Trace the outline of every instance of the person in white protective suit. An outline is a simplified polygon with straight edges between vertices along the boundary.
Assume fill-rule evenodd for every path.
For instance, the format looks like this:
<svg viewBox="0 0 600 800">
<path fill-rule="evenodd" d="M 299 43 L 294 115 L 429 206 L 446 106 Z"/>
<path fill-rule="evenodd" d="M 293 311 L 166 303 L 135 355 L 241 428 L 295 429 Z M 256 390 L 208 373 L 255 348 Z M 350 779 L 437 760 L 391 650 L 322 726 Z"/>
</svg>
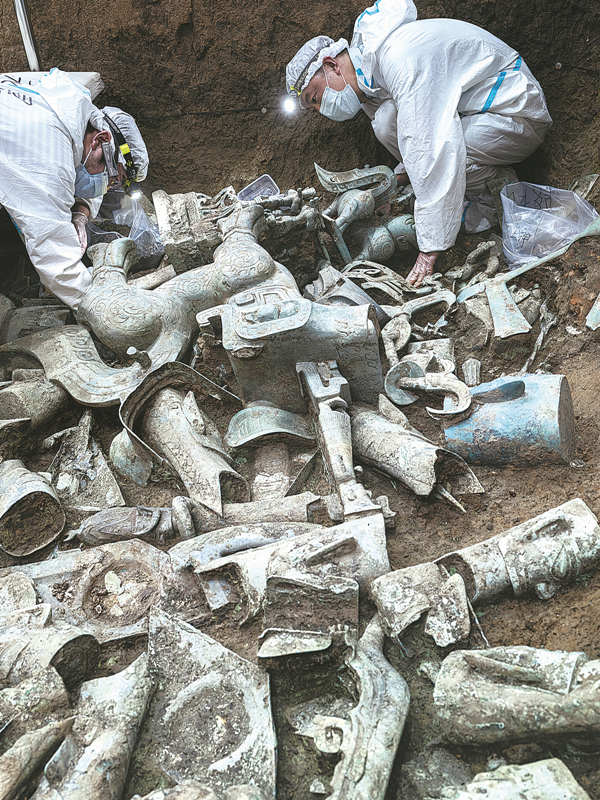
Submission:
<svg viewBox="0 0 600 800">
<path fill-rule="evenodd" d="M 52 69 L 32 85 L 22 85 L 8 74 L 0 74 L 0 204 L 8 213 L 25 244 L 28 255 L 44 287 L 75 310 L 91 283 L 90 274 L 81 259 L 87 245 L 86 223 L 90 213 L 110 186 L 124 185 L 144 179 L 148 165 L 147 151 L 133 118 L 119 109 L 105 109 L 107 115 L 93 105 L 89 91 L 60 70 Z"/>
<path fill-rule="evenodd" d="M 552 122 L 541 87 L 518 52 L 488 32 L 472 24 L 453 19 L 418 19 L 414 0 L 378 0 L 357 17 L 351 43 L 320 35 L 307 42 L 286 66 L 287 92 L 298 97 L 302 107 L 315 110 L 332 120 L 343 121 L 352 118 L 362 109 L 371 119 L 375 136 L 400 162 L 396 170 L 400 182 L 411 182 L 415 195 L 415 217 L 419 255 L 407 278 L 417 286 L 432 271 L 439 253 L 453 246 L 464 216 L 473 231 L 488 228 L 501 187 L 517 177 L 504 165 L 517 164 L 537 149 Z"/>
</svg>

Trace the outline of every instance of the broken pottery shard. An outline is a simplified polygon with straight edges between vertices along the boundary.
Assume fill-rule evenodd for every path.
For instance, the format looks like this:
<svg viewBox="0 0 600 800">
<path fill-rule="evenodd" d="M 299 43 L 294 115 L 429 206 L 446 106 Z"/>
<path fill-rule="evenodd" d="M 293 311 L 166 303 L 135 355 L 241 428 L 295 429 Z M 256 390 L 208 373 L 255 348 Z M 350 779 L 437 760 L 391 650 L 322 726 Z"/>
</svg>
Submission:
<svg viewBox="0 0 600 800">
<path fill-rule="evenodd" d="M 331 790 L 326 800 L 383 800 L 397 748 L 401 737 L 409 706 L 409 690 L 405 681 L 388 662 L 382 652 L 384 637 L 378 618 L 374 616 L 358 643 L 354 635 L 348 635 L 347 644 L 351 650 L 345 660 L 351 686 L 351 695 L 358 697 L 358 703 L 349 713 L 347 718 L 317 714 L 303 731 L 303 735 L 313 738 L 318 752 L 340 755 L 331 780 Z"/>
<path fill-rule="evenodd" d="M 471 389 L 475 407 L 469 418 L 446 427 L 444 434 L 446 447 L 464 458 L 470 463 L 525 465 L 542 463 L 571 462 L 575 454 L 575 417 L 568 380 L 564 375 L 526 375 L 505 376 Z"/>
<path fill-rule="evenodd" d="M 269 677 L 266 671 L 245 660 L 198 630 L 162 612 L 151 616 L 149 632 L 149 655 L 151 668 L 159 687 L 148 715 L 153 735 L 149 755 L 166 775 L 174 781 L 193 779 L 205 782 L 220 793 L 235 785 L 250 784 L 259 788 L 268 799 L 275 799 L 276 741 L 270 705 Z"/>
<path fill-rule="evenodd" d="M 218 514 L 222 512 L 222 485 L 230 484 L 229 488 L 241 495 L 239 499 L 248 499 L 248 489 L 244 479 L 232 468 L 230 459 L 224 447 L 217 427 L 198 406 L 192 392 L 184 393 L 175 389 L 166 388 L 159 391 L 146 403 L 141 426 L 142 434 L 148 442 L 175 470 L 184 484 L 191 499 L 206 506 Z"/>
<path fill-rule="evenodd" d="M 119 486 L 109 467 L 98 443 L 91 435 L 92 413 L 86 409 L 77 426 L 69 430 L 62 439 L 59 450 L 52 466 L 53 484 L 63 503 L 68 507 L 106 507 L 123 506 L 125 503 Z"/>
<path fill-rule="evenodd" d="M 63 681 L 54 667 L 47 667 L 35 673 L 32 677 L 22 680 L 15 686 L 9 686 L 0 690 L 0 727 L 3 747 L 12 746 L 18 738 L 36 726 L 46 722 L 55 715 L 66 716 L 69 709 L 69 698 Z M 3 730 L 7 724 L 7 730 Z"/>
<path fill-rule="evenodd" d="M 350 410 L 352 425 L 352 444 L 357 460 L 374 467 L 396 479 L 419 496 L 429 496 L 439 483 L 446 484 L 451 493 L 482 492 L 483 488 L 463 459 L 431 442 L 410 426 L 403 414 L 393 418 L 399 410 L 395 409 L 388 410 L 389 402 L 386 398 L 380 398 L 380 407 L 382 413 L 354 403 Z"/>
<path fill-rule="evenodd" d="M 522 646 L 481 650 L 452 652 L 443 662 L 434 687 L 434 705 L 438 723 L 445 739 L 451 742 L 480 746 L 484 744 L 538 740 L 550 737 L 571 738 L 585 735 L 588 746 L 591 738 L 600 743 L 600 707 L 597 702 L 597 688 L 600 675 L 600 661 L 589 661 L 583 652 L 551 651 Z"/>
<path fill-rule="evenodd" d="M 0 548 L 11 555 L 22 557 L 33 553 L 41 549 L 57 538 L 63 529 L 65 522 L 65 515 L 54 489 L 41 477 L 36 473 L 29 471 L 19 459 L 3 461 L 0 465 Z"/>
<path fill-rule="evenodd" d="M 517 596 L 536 590 L 540 584 L 566 584 L 597 567 L 600 557 L 600 528 L 595 516 L 581 499 L 577 498 L 537 516 L 499 535 L 459 551 L 442 556 L 438 561 L 449 569 L 454 568 L 463 576 L 471 602 L 493 597 L 511 586 Z"/>
<path fill-rule="evenodd" d="M 158 596 L 160 577 L 170 560 L 167 555 L 146 542 L 133 540 L 108 544 L 83 551 L 73 550 L 60 552 L 56 558 L 42 562 L 20 565 L 18 570 L 32 579 L 39 599 L 58 610 L 65 620 L 79 627 L 81 633 L 93 634 L 101 643 L 135 636 L 145 632 L 148 612 Z M 0 578 L 7 574 L 9 570 L 0 570 Z"/>
<path fill-rule="evenodd" d="M 425 633 L 431 635 L 438 646 L 444 647 L 467 638 L 470 632 L 470 618 L 467 596 L 463 580 L 460 575 L 449 575 L 434 563 L 424 563 L 396 571 L 382 576 L 374 581 L 371 586 L 371 591 L 380 614 L 382 624 L 386 633 L 392 637 L 399 637 L 404 630 L 426 613 Z"/>
<path fill-rule="evenodd" d="M 22 796 L 29 782 L 43 766 L 63 740 L 71 727 L 73 720 L 69 719 L 58 722 L 54 722 L 25 734 L 17 740 L 15 744 L 0 757 L 0 800 L 16 800 Z"/>
<path fill-rule="evenodd" d="M 37 601 L 34 584 L 29 577 L 18 571 L 14 570 L 0 578 L 0 614 L 5 614 L 9 612 L 30 608 L 36 605 Z"/>
<path fill-rule="evenodd" d="M 90 800 L 95 797 L 104 800 L 122 800 L 130 759 L 145 712 L 154 687 L 148 669 L 148 658 L 144 653 L 128 667 L 112 676 L 91 680 L 81 685 L 76 710 L 76 716 L 72 730 L 44 770 L 44 776 L 31 800 Z"/>
<path fill-rule="evenodd" d="M 94 637 L 76 627 L 61 620 L 53 620 L 51 607 L 47 604 L 41 604 L 32 608 L 0 615 L 0 680 L 13 686 L 47 668 L 53 665 L 69 689 L 86 678 L 96 665 L 99 654 L 98 643 Z"/>
<path fill-rule="evenodd" d="M 502 766 L 491 772 L 480 773 L 467 785 L 459 789 L 446 789 L 442 796 L 446 800 L 483 800 L 516 800 L 522 798 L 529 800 L 590 800 L 590 796 L 579 785 L 570 771 L 560 759 L 554 758 L 521 765 L 514 764 Z"/>
<path fill-rule="evenodd" d="M 248 621 L 258 614 L 263 602 L 268 574 L 287 575 L 291 570 L 323 577 L 337 576 L 355 579 L 365 591 L 374 577 L 390 572 L 383 515 L 379 512 L 366 517 L 361 517 L 330 528 L 299 523 L 244 526 L 201 536 L 174 546 L 169 552 L 175 571 L 172 579 L 175 584 L 187 578 L 188 594 L 197 593 L 200 588 L 211 608 L 215 610 L 231 603 L 234 597 L 239 596 L 244 600 L 247 612 L 244 621 Z"/>
</svg>

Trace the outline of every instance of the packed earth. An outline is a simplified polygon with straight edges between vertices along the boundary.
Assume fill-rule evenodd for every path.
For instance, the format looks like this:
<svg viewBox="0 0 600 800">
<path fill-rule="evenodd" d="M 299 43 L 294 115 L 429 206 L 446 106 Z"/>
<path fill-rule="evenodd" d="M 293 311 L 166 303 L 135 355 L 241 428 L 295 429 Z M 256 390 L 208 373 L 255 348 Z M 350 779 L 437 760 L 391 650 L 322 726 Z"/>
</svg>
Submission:
<svg viewBox="0 0 600 800">
<path fill-rule="evenodd" d="M 0 800 L 178 800 L 437 800 L 600 799 L 600 489 L 598 397 L 600 342 L 600 179 L 599 10 L 591 3 L 416 2 L 419 18 L 454 17 L 481 25 L 523 53 L 544 88 L 554 124 L 544 143 L 502 188 L 504 221 L 478 233 L 461 232 L 419 287 L 406 280 L 418 252 L 413 193 L 363 118 L 340 126 L 317 115 L 282 111 L 285 64 L 306 39 L 324 32 L 348 37 L 364 4 L 246 4 L 179 2 L 113 3 L 109 11 L 77 2 L 27 5 L 41 65 L 70 72 L 95 71 L 105 87 L 95 104 L 122 106 L 134 115 L 148 147 L 150 167 L 139 198 L 88 223 L 85 262 L 92 282 L 75 312 L 44 291 L 7 214 L 0 211 Z M 0 73 L 29 69 L 12 2 L 0 0 Z"/>
</svg>

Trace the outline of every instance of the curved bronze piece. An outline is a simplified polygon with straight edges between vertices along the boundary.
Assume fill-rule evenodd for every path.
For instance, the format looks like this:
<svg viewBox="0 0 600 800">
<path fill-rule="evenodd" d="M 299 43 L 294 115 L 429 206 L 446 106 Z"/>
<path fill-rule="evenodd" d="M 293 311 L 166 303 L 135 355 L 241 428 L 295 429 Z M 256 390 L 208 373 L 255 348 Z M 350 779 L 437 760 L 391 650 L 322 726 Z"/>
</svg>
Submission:
<svg viewBox="0 0 600 800">
<path fill-rule="evenodd" d="M 383 165 L 361 168 L 338 172 L 333 172 L 323 169 L 315 161 L 314 165 L 317 176 L 322 185 L 326 190 L 339 194 L 355 189 L 365 189 L 369 187 L 373 187 L 370 191 L 378 206 L 390 200 L 397 192 L 397 177 L 390 167 Z"/>
<path fill-rule="evenodd" d="M 239 205 L 217 222 L 224 241 L 214 252 L 214 262 L 179 275 L 150 292 L 127 283 L 127 273 L 132 263 L 134 245 L 131 240 L 120 239 L 92 253 L 95 263 L 91 288 L 83 299 L 78 312 L 79 325 L 37 333 L 0 347 L 0 363 L 14 362 L 28 366 L 42 364 L 48 378 L 66 389 L 75 400 L 85 405 L 100 406 L 117 404 L 137 386 L 147 373 L 182 356 L 189 346 L 197 329 L 195 315 L 202 310 L 221 304 L 233 295 L 275 277 L 278 283 L 286 285 L 292 293 L 300 296 L 294 279 L 287 269 L 273 259 L 256 240 L 264 222 L 264 209 L 256 204 Z M 99 355 L 91 335 L 86 328 L 117 355 L 127 361 L 127 365 L 119 368 L 108 366 Z"/>
</svg>

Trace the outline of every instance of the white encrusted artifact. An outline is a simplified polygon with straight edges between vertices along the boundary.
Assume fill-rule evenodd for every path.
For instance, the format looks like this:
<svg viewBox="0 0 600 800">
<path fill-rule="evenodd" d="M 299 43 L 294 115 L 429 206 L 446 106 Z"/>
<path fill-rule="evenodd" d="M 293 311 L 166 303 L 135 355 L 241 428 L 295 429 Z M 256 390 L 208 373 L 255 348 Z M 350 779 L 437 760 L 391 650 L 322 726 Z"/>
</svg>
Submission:
<svg viewBox="0 0 600 800">
<path fill-rule="evenodd" d="M 552 651 L 521 646 L 491 648 L 487 650 L 453 651 L 443 662 L 434 687 L 434 706 L 441 735 L 449 742 L 473 745 L 537 740 L 549 738 L 583 740 L 587 750 L 593 742 L 600 747 L 600 706 L 598 702 L 598 687 L 600 679 L 600 660 L 589 660 L 583 652 Z"/>
<path fill-rule="evenodd" d="M 129 763 L 146 709 L 154 688 L 148 669 L 148 658 L 144 653 L 124 670 L 108 677 L 91 680 L 81 686 L 75 711 L 76 715 L 72 729 L 47 765 L 42 778 L 32 800 L 90 800 L 94 798 L 105 800 L 122 800 Z"/>
<path fill-rule="evenodd" d="M 358 642 L 354 633 L 347 636 L 349 652 L 345 660 L 353 695 L 359 700 L 346 718 L 316 714 L 297 731 L 302 735 L 313 739 L 317 750 L 325 754 L 339 754 L 340 758 L 335 768 L 326 800 L 383 800 L 397 748 L 401 737 L 409 706 L 409 690 L 405 681 L 388 662 L 382 651 L 384 636 L 378 618 L 374 617 Z"/>
<path fill-rule="evenodd" d="M 492 772 L 479 773 L 468 785 L 462 788 L 450 788 L 432 800 L 507 800 L 589 800 L 590 796 L 581 787 L 561 760 L 554 758 L 521 765 L 514 764 L 502 766 Z"/>
<path fill-rule="evenodd" d="M 468 602 L 473 603 L 489 600 L 511 589 L 518 596 L 532 591 L 542 599 L 549 599 L 562 584 L 573 582 L 578 576 L 595 568 L 600 560 L 600 527 L 595 516 L 581 499 L 575 499 L 563 504 L 496 536 L 460 550 L 443 555 L 435 561 L 406 568 L 384 575 L 373 582 L 371 589 L 387 634 L 396 637 L 423 614 L 427 614 L 426 629 L 442 647 L 465 638 L 470 630 Z"/>
<path fill-rule="evenodd" d="M 162 612 L 151 615 L 149 631 L 149 656 L 152 673 L 156 678 L 158 689 L 148 714 L 152 733 L 150 755 L 169 778 L 175 781 L 198 780 L 221 792 L 233 786 L 249 784 L 260 789 L 268 800 L 275 799 L 276 741 L 270 706 L 269 676 L 266 671 L 240 657 L 197 629 Z"/>
<path fill-rule="evenodd" d="M 161 572 L 165 570 L 169 560 L 167 555 L 144 541 L 131 540 L 104 545 L 83 551 L 73 550 L 60 552 L 55 558 L 46 561 L 20 565 L 18 570 L 33 580 L 39 599 L 58 611 L 64 620 L 79 627 L 79 633 L 93 634 L 101 643 L 135 636 L 146 631 L 148 612 L 158 596 Z M 0 570 L 0 578 L 8 574 L 8 570 Z"/>
<path fill-rule="evenodd" d="M 55 668 L 69 689 L 75 686 L 87 677 L 95 667 L 99 656 L 98 641 L 89 633 L 60 619 L 53 619 L 50 604 L 44 603 L 32 607 L 0 615 L 0 681 L 10 686 L 15 686 L 25 679 L 33 678 L 49 667 Z"/>
</svg>

